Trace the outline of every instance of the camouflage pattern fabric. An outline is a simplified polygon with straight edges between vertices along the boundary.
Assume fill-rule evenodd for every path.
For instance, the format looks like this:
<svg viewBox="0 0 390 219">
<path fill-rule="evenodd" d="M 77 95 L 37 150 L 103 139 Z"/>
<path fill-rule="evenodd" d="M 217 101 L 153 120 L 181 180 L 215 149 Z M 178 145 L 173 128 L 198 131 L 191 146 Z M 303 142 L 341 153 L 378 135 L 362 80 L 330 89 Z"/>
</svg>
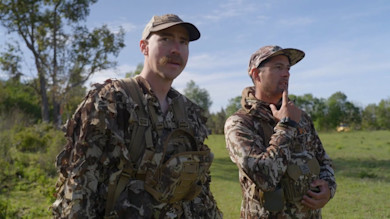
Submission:
<svg viewBox="0 0 390 219">
<path fill-rule="evenodd" d="M 225 126 L 225 130 L 226 146 L 229 152 L 231 160 L 238 166 L 239 172 L 239 179 L 242 189 L 242 193 L 243 199 L 241 207 L 241 218 L 321 218 L 321 210 L 311 210 L 304 206 L 299 202 L 295 202 L 285 201 L 283 210 L 276 212 L 271 212 L 264 209 L 262 197 L 263 192 L 274 191 L 280 186 L 280 182 L 286 177 L 286 172 L 289 164 L 299 164 L 303 159 L 315 157 L 320 165 L 320 171 L 319 178 L 325 180 L 329 183 L 332 198 L 336 190 L 336 184 L 331 162 L 323 147 L 310 118 L 304 111 L 297 128 L 287 126 L 276 122 L 273 117 L 269 104 L 256 99 L 254 96 L 254 87 L 249 87 L 243 90 L 242 101 L 242 109 L 237 112 L 227 119 Z M 295 186 L 307 186 L 303 183 L 314 179 L 302 177 Z M 267 131 L 271 133 L 270 139 L 265 139 Z"/>
<path fill-rule="evenodd" d="M 134 131 L 129 123 L 137 117 L 135 109 L 140 106 L 131 99 L 117 80 L 108 80 L 103 84 L 96 84 L 94 89 L 89 92 L 72 117 L 66 124 L 66 133 L 67 143 L 63 151 L 58 155 L 56 164 L 60 174 L 56 186 L 56 200 L 51 207 L 55 218 L 104 218 L 105 210 L 108 185 L 116 176 L 120 172 L 121 160 L 131 160 L 131 148 L 137 145 L 129 145 L 131 135 Z M 116 212 L 115 218 L 222 218 L 222 214 L 217 207 L 209 186 L 211 179 L 207 171 L 206 181 L 202 186 L 200 194 L 191 201 L 179 201 L 171 204 L 157 202 L 144 188 L 144 181 L 139 179 L 130 180 L 114 205 Z M 161 159 L 162 154 L 161 147 L 165 137 L 173 130 L 177 128 L 172 110 L 172 103 L 178 98 L 184 98 L 188 118 L 200 151 L 206 151 L 210 149 L 203 142 L 207 136 L 206 121 L 201 115 L 201 109 L 175 90 L 171 89 L 168 94 L 169 108 L 165 115 L 161 112 L 158 101 L 148 83 L 139 76 L 139 83 L 145 93 L 145 103 L 149 103 L 148 110 L 155 110 L 159 121 L 165 124 L 160 138 L 156 130 L 152 130 L 153 142 L 156 146 L 154 157 Z M 143 161 L 142 157 L 148 157 L 150 154 L 145 154 L 138 159 L 140 168 L 158 163 L 160 161 Z M 172 147 L 168 151 L 172 155 Z"/>
</svg>

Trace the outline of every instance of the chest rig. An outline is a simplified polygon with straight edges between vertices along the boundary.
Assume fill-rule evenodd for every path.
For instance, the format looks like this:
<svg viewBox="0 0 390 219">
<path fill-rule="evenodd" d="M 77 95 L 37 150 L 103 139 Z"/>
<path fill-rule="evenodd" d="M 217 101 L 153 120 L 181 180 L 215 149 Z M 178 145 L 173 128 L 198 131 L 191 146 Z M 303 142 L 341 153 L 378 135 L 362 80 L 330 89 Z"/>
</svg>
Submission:
<svg viewBox="0 0 390 219">
<path fill-rule="evenodd" d="M 131 136 L 126 137 L 130 139 L 129 148 L 130 161 L 122 159 L 118 167 L 121 170 L 111 176 L 117 179 L 110 181 L 106 203 L 106 218 L 110 218 L 109 215 L 113 209 L 116 201 L 130 180 L 134 179 L 144 181 L 144 189 L 150 194 L 159 202 L 166 203 L 172 203 L 183 200 L 191 200 L 197 196 L 201 190 L 201 185 L 207 181 L 206 175 L 212 163 L 212 156 L 210 151 L 200 151 L 199 145 L 193 135 L 194 131 L 189 122 L 185 109 L 185 103 L 182 97 L 173 99 L 172 110 L 176 125 L 171 129 L 168 135 L 163 122 L 159 122 L 153 105 L 145 101 L 143 90 L 139 86 L 136 78 L 127 78 L 119 81 L 120 85 L 138 106 L 135 110 L 136 116 L 130 116 L 128 123 L 128 128 L 132 129 Z M 163 134 L 168 137 L 162 139 Z"/>
</svg>

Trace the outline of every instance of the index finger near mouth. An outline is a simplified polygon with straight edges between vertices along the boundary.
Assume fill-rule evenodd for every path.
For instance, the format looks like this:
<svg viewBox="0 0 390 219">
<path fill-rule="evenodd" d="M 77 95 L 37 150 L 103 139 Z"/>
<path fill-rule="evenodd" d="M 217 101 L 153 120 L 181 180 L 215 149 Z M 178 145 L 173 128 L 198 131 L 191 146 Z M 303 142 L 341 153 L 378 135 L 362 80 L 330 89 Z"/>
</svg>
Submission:
<svg viewBox="0 0 390 219">
<path fill-rule="evenodd" d="M 286 90 L 283 91 L 282 100 L 282 105 L 287 105 L 288 103 L 288 91 Z"/>
</svg>

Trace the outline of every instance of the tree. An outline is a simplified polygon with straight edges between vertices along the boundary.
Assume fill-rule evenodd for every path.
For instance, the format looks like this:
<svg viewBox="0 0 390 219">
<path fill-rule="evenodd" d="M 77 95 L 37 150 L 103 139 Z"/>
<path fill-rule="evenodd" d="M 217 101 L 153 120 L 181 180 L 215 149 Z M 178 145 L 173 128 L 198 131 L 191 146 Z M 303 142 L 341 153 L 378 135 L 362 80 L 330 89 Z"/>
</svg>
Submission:
<svg viewBox="0 0 390 219">
<path fill-rule="evenodd" d="M 390 98 L 386 99 L 388 100 L 381 100 L 377 108 L 377 118 L 378 124 L 381 128 L 390 130 Z"/>
<path fill-rule="evenodd" d="M 16 42 L 16 45 L 8 44 L 5 45 L 8 47 L 7 51 L 3 52 L 1 52 L 0 56 L 0 60 L 1 70 L 5 72 L 9 75 L 11 79 L 18 82 L 20 81 L 20 77 L 23 75 L 21 71 L 21 58 L 19 53 L 20 49 L 19 50 L 18 45 Z"/>
<path fill-rule="evenodd" d="M 32 120 L 36 122 L 40 117 L 39 98 L 34 91 L 32 87 L 23 85 L 18 81 L 11 79 L 7 81 L 0 81 L 0 114 L 5 115 L 11 114 L 15 111 L 16 112 L 21 112 L 26 115 Z"/>
<path fill-rule="evenodd" d="M 215 113 L 212 113 L 207 121 L 207 125 L 210 130 L 212 134 L 223 134 L 224 132 L 224 125 L 227 117 L 224 109 L 222 107 L 221 111 L 214 114 Z"/>
<path fill-rule="evenodd" d="M 370 104 L 366 106 L 362 113 L 362 128 L 365 129 L 370 129 L 374 130 L 379 129 L 379 125 L 377 120 L 377 116 L 378 108 L 375 104 Z"/>
<path fill-rule="evenodd" d="M 295 105 L 299 107 L 299 108 L 303 110 L 311 116 L 314 121 L 313 115 L 314 116 L 315 114 L 315 110 L 314 112 L 315 106 L 316 105 L 314 105 L 316 101 L 312 94 L 305 94 L 302 96 L 289 95 L 289 99 L 294 100 Z"/>
<path fill-rule="evenodd" d="M 210 106 L 212 105 L 212 100 L 211 102 L 210 97 L 208 91 L 205 89 L 199 88 L 199 86 L 195 84 L 196 83 L 192 80 L 186 84 L 186 88 L 184 90 L 184 95 L 204 109 L 207 114 L 209 111 Z"/>
<path fill-rule="evenodd" d="M 241 108 L 241 101 L 242 97 L 241 96 L 237 96 L 234 98 L 232 98 L 228 100 L 228 104 L 226 108 L 226 117 L 228 117 L 232 115 L 234 113 Z"/>
<path fill-rule="evenodd" d="M 352 103 L 347 100 L 347 96 L 341 92 L 336 92 L 328 98 L 327 103 L 327 110 L 325 115 L 327 123 L 327 127 L 325 128 L 332 129 L 341 123 L 346 123 L 350 125 L 354 125 L 356 127 L 360 126 L 361 122 L 361 110 Z"/>
<path fill-rule="evenodd" d="M 143 69 L 143 63 L 139 63 L 134 71 L 129 71 L 131 72 L 126 73 L 125 77 L 128 78 L 130 78 L 140 74 Z"/>
<path fill-rule="evenodd" d="M 42 120 L 46 122 L 50 121 L 49 111 L 52 107 L 53 115 L 53 122 L 59 124 L 61 107 L 68 92 L 75 87 L 82 86 L 95 72 L 113 67 L 116 63 L 110 60 L 111 56 L 117 56 L 119 52 L 124 46 L 123 39 L 124 33 L 122 29 L 117 33 L 113 33 L 105 26 L 89 31 L 87 27 L 81 23 L 83 22 L 89 14 L 89 6 L 95 3 L 98 0 L 14 0 L 0 2 L 0 22 L 7 29 L 9 34 L 16 34 L 26 46 L 27 50 L 32 53 L 36 71 L 36 77 L 34 81 L 33 86 L 40 97 Z M 14 51 L 8 50 L 9 55 Z"/>
<path fill-rule="evenodd" d="M 334 128 L 341 123 L 345 123 L 347 121 L 344 121 L 346 117 L 345 114 L 344 108 L 347 97 L 346 95 L 341 92 L 336 92 L 328 98 L 327 103 L 328 108 L 326 116 L 328 124 L 328 128 Z"/>
</svg>

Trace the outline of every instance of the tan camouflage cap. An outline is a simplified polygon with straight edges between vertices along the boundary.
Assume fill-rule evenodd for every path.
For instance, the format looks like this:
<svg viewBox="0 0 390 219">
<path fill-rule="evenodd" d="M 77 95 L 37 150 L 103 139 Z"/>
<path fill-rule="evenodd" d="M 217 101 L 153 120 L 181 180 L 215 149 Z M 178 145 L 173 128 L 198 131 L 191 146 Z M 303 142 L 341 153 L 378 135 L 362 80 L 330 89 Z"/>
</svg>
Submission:
<svg viewBox="0 0 390 219">
<path fill-rule="evenodd" d="M 305 54 L 303 51 L 297 49 L 289 48 L 284 49 L 279 46 L 264 46 L 258 50 L 253 54 L 251 56 L 249 63 L 248 73 L 250 74 L 251 69 L 256 68 L 258 68 L 262 62 L 271 57 L 273 57 L 279 55 L 284 55 L 288 57 L 290 62 L 291 66 L 295 64 L 304 58 Z"/>
<path fill-rule="evenodd" d="M 144 40 L 148 38 L 151 33 L 159 31 L 179 24 L 184 26 L 188 31 L 189 35 L 189 41 L 193 41 L 199 39 L 200 37 L 200 33 L 196 26 L 190 23 L 186 22 L 185 22 L 176 15 L 174 14 L 165 14 L 167 15 L 157 16 L 153 16 L 152 18 L 146 26 L 143 32 L 142 36 L 142 40 Z"/>
</svg>

